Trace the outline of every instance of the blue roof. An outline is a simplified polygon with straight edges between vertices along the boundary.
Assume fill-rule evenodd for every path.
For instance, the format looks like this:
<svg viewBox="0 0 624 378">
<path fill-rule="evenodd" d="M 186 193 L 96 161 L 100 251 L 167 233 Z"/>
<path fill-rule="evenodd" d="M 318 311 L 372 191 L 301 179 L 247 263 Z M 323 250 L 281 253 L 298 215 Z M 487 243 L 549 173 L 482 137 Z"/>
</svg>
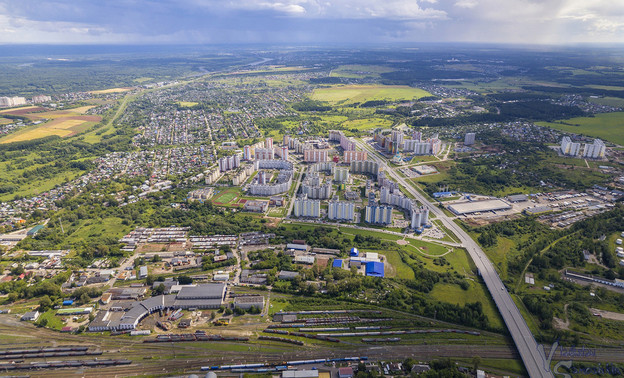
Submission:
<svg viewBox="0 0 624 378">
<path fill-rule="evenodd" d="M 353 256 L 359 256 L 359 252 L 357 248 L 353 247 L 350 252 L 350 255 Z"/>
<path fill-rule="evenodd" d="M 332 267 L 338 268 L 342 268 L 343 260 L 341 259 L 335 259 L 333 262 Z"/>
<path fill-rule="evenodd" d="M 69 299 L 71 300 L 65 300 L 63 301 L 63 305 L 71 305 L 73 304 L 73 300 Z"/>
<path fill-rule="evenodd" d="M 384 277 L 384 263 L 380 262 L 367 262 L 366 265 L 366 276 L 379 277 Z"/>
</svg>

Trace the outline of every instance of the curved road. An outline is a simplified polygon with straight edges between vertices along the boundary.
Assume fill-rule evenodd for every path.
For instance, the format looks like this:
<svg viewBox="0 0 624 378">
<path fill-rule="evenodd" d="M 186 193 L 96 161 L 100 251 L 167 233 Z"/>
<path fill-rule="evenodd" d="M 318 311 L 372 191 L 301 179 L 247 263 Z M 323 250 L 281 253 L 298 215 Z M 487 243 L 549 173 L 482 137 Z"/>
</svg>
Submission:
<svg viewBox="0 0 624 378">
<path fill-rule="evenodd" d="M 494 267 L 484 252 L 471 237 L 439 208 L 420 193 L 392 168 L 387 165 L 385 161 L 371 146 L 364 142 L 355 140 L 359 147 L 369 152 L 369 158 L 377 162 L 400 184 L 420 202 L 430 210 L 450 230 L 457 236 L 470 255 L 478 269 L 512 337 L 530 377 L 553 377 L 544 354 L 538 349 L 538 345 L 528 326 L 501 280 Z"/>
</svg>

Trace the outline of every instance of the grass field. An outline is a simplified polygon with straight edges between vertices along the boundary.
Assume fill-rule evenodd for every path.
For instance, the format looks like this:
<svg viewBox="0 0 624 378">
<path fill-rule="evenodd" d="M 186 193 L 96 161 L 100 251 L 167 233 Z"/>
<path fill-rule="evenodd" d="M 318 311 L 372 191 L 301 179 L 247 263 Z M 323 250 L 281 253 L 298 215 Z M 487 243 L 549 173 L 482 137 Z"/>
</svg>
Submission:
<svg viewBox="0 0 624 378">
<path fill-rule="evenodd" d="M 603 139 L 620 145 L 624 145 L 624 116 L 624 112 L 616 112 L 612 113 L 606 113 L 598 114 L 594 117 L 580 117 L 553 122 L 538 122 L 537 125 L 549 127 L 563 131 L 586 135 Z"/>
<path fill-rule="evenodd" d="M 196 102 L 192 102 L 180 101 L 176 103 L 182 107 L 190 108 L 195 106 L 199 104 Z"/>
<path fill-rule="evenodd" d="M 214 196 L 212 199 L 213 204 L 222 205 L 230 204 L 238 198 L 241 194 L 240 189 L 238 188 L 227 188 Z"/>
<path fill-rule="evenodd" d="M 367 118 L 363 119 L 348 120 L 342 123 L 342 126 L 349 129 L 357 129 L 358 131 L 363 130 L 367 130 L 379 128 L 388 128 L 392 126 L 392 121 L 387 119 L 379 118 Z"/>
<path fill-rule="evenodd" d="M 83 240 L 87 240 L 91 238 L 103 236 L 109 236 L 115 238 L 119 238 L 131 230 L 131 227 L 122 224 L 122 218 L 111 217 L 95 220 L 88 220 L 80 224 L 76 230 L 72 234 L 68 236 L 68 242 L 77 243 Z"/>
<path fill-rule="evenodd" d="M 334 77 L 357 78 L 372 77 L 379 78 L 381 73 L 392 72 L 396 70 L 388 67 L 372 65 L 343 65 L 331 71 L 330 76 Z"/>
<path fill-rule="evenodd" d="M 0 117 L 0 125 L 3 125 L 13 123 L 13 120 L 12 119 L 4 118 Z"/>
<path fill-rule="evenodd" d="M 589 102 L 601 105 L 617 107 L 624 107 L 624 99 L 615 97 L 609 97 L 591 98 L 592 97 L 588 98 L 588 102 Z"/>
<path fill-rule="evenodd" d="M 91 91 L 90 93 L 95 94 L 102 94 L 119 93 L 131 91 L 134 88 L 127 87 L 123 87 L 125 88 L 113 88 L 102 90 Z"/>
<path fill-rule="evenodd" d="M 325 101 L 336 104 L 345 104 L 359 102 L 365 102 L 371 100 L 387 100 L 391 101 L 410 100 L 417 99 L 431 94 L 421 89 L 404 86 L 365 85 L 342 85 L 340 86 L 334 86 L 327 88 L 320 88 L 315 90 L 311 97 L 314 100 Z"/>
<path fill-rule="evenodd" d="M 483 312 L 488 318 L 492 327 L 499 329 L 504 329 L 503 322 L 489 294 L 485 289 L 484 285 L 478 283 L 474 281 L 470 281 L 470 286 L 468 290 L 464 290 L 457 285 L 441 283 L 436 284 L 433 290 L 428 294 L 433 298 L 440 301 L 454 304 L 463 305 L 469 303 L 480 302 L 483 306 Z"/>
</svg>

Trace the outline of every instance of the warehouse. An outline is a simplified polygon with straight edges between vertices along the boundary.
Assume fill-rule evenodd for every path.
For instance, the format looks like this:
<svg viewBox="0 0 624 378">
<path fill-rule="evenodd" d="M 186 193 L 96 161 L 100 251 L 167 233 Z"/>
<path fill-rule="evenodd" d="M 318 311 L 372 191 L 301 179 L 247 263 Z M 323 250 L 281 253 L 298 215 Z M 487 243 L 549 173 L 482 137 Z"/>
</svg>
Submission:
<svg viewBox="0 0 624 378">
<path fill-rule="evenodd" d="M 513 207 L 506 202 L 500 199 L 487 199 L 489 200 L 476 201 L 472 201 L 457 203 L 448 206 L 448 210 L 452 212 L 457 215 L 465 215 L 481 212 L 509 210 Z"/>
</svg>

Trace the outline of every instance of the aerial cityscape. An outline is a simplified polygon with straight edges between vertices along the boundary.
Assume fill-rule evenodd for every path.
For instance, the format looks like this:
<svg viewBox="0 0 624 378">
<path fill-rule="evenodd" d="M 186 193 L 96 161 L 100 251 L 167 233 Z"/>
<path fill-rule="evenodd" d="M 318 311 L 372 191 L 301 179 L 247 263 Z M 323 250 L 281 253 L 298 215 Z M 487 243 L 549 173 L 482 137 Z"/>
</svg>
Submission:
<svg viewBox="0 0 624 378">
<path fill-rule="evenodd" d="M 82 377 L 87 376 L 350 378 L 389 376 L 458 377 L 583 377 L 624 375 L 624 59 L 621 6 L 599 1 L 593 6 L 562 0 L 560 9 L 548 2 L 522 7 L 504 0 L 517 17 L 504 28 L 500 17 L 484 11 L 493 1 L 420 2 L 244 2 L 238 5 L 207 1 L 136 5 L 141 1 L 111 6 L 60 1 L 15 3 L 0 1 L 0 25 L 15 39 L 0 38 L 0 372 L 4 376 Z M 552 22 L 552 30 L 532 31 L 543 22 Z"/>
</svg>

